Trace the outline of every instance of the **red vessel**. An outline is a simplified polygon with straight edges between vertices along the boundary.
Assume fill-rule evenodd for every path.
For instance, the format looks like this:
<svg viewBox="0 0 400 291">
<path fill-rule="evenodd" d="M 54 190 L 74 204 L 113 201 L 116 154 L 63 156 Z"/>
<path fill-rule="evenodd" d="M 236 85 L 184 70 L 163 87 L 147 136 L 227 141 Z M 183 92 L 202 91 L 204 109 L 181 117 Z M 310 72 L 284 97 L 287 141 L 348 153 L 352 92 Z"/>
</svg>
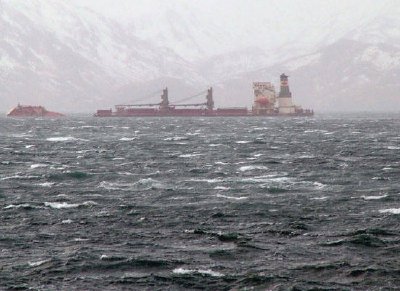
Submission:
<svg viewBox="0 0 400 291">
<path fill-rule="evenodd" d="M 119 105 L 115 105 L 115 112 L 111 109 L 105 110 L 99 110 L 93 115 L 96 117 L 126 117 L 163 116 L 310 116 L 314 115 L 313 110 L 307 109 L 303 109 L 299 106 L 293 104 L 291 95 L 288 84 L 288 76 L 281 74 L 281 90 L 278 97 L 276 95 L 274 87 L 270 82 L 257 82 L 253 83 L 254 97 L 254 105 L 250 112 L 246 107 L 224 108 L 220 108 L 214 109 L 213 92 L 213 88 L 208 88 L 205 103 L 187 104 L 179 104 L 179 101 L 174 104 L 170 104 L 168 97 L 168 88 L 165 88 L 161 96 L 161 102 L 153 104 L 141 104 Z M 199 94 L 196 95 L 180 101 L 183 101 L 199 96 Z"/>
<path fill-rule="evenodd" d="M 206 103 L 186 104 L 170 104 L 168 97 L 168 88 L 165 88 L 161 97 L 161 102 L 154 104 L 142 104 L 120 105 L 116 105 L 114 113 L 112 109 L 104 110 L 98 110 L 94 116 L 99 117 L 129 117 L 136 116 L 140 117 L 147 116 L 245 116 L 249 115 L 247 108 L 222 108 L 214 109 L 213 92 L 212 88 L 207 89 Z"/>
<path fill-rule="evenodd" d="M 64 115 L 60 113 L 50 111 L 46 110 L 43 106 L 36 106 L 22 105 L 18 104 L 17 106 L 9 111 L 7 115 L 9 117 L 63 117 Z"/>
</svg>

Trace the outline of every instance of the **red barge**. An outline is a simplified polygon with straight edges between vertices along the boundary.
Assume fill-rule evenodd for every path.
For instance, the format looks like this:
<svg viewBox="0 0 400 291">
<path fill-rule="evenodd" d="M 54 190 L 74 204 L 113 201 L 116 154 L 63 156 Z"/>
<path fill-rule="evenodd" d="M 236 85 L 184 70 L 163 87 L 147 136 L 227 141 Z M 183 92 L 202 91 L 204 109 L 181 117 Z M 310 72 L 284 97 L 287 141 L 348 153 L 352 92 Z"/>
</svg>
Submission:
<svg viewBox="0 0 400 291">
<path fill-rule="evenodd" d="M 7 115 L 9 117 L 63 117 L 64 115 L 60 113 L 46 110 L 43 106 L 38 106 L 22 105 L 18 104 L 18 105 L 9 111 Z"/>
<path fill-rule="evenodd" d="M 99 110 L 93 115 L 96 117 L 139 117 L 170 116 L 314 116 L 313 110 L 307 109 L 303 109 L 299 106 L 295 106 L 292 101 L 292 97 L 288 83 L 288 77 L 284 73 L 280 77 L 280 91 L 277 97 L 274 86 L 269 82 L 253 82 L 254 103 L 251 111 L 245 107 L 223 108 L 214 109 L 213 91 L 212 87 L 207 90 L 206 99 L 204 103 L 187 104 L 178 104 L 180 102 L 170 103 L 168 96 L 168 88 L 163 89 L 161 97 L 161 102 L 150 104 L 135 104 L 115 105 L 115 112 L 111 109 L 103 110 Z M 184 99 L 186 100 L 192 97 Z"/>
</svg>

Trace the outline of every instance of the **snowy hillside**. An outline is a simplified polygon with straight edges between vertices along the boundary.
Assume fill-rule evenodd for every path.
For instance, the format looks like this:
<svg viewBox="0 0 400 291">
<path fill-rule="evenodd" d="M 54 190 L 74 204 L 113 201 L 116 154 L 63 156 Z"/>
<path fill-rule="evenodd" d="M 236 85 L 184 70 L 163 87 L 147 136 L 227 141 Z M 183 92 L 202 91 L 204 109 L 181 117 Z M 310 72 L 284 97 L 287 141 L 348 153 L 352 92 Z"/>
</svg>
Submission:
<svg viewBox="0 0 400 291">
<path fill-rule="evenodd" d="M 400 39 L 400 7 L 395 0 L 325 1 L 323 6 L 319 0 L 297 1 L 286 0 L 248 1 L 245 6 L 241 0 L 220 0 L 217 6 L 213 0 L 173 0 L 169 1 L 157 0 L 98 0 L 94 6 L 91 0 L 60 1 L 56 0 L 0 0 L 0 111 L 5 111 L 19 102 L 27 104 L 41 104 L 53 109 L 62 109 L 66 111 L 90 112 L 99 107 L 108 108 L 117 103 L 133 101 L 169 85 L 172 98 L 180 98 L 203 90 L 210 85 L 214 85 L 217 106 L 251 106 L 251 82 L 257 80 L 278 82 L 278 75 L 283 72 L 290 74 L 293 94 L 297 103 L 320 110 L 380 110 L 400 108 L 400 86 L 396 82 L 400 73 L 399 57 Z M 381 99 L 378 103 L 377 94 Z"/>
</svg>

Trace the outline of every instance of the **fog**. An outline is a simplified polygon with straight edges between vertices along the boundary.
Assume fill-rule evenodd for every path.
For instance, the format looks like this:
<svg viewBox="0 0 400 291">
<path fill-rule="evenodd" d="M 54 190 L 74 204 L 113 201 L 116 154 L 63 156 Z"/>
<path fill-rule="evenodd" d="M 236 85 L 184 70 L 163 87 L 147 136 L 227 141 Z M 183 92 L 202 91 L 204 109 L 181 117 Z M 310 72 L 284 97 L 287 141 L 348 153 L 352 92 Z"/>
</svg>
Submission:
<svg viewBox="0 0 400 291">
<path fill-rule="evenodd" d="M 290 85 L 295 103 L 319 112 L 340 111 L 399 111 L 400 102 L 398 78 L 400 73 L 400 6 L 396 0 L 380 1 L 309 1 L 219 0 L 166 1 L 160 0 L 81 0 L 59 1 L 54 0 L 10 1 L 0 0 L 0 99 L 0 110 L 4 112 L 19 103 L 45 106 L 58 111 L 91 113 L 100 108 L 112 108 L 115 104 L 134 102 L 166 86 L 170 88 L 171 99 L 182 99 L 214 86 L 216 106 L 251 106 L 253 99 L 251 86 L 253 81 L 271 81 L 279 89 L 279 74 L 286 72 L 290 77 Z M 154 94 L 149 100 L 157 101 L 160 95 Z"/>
</svg>

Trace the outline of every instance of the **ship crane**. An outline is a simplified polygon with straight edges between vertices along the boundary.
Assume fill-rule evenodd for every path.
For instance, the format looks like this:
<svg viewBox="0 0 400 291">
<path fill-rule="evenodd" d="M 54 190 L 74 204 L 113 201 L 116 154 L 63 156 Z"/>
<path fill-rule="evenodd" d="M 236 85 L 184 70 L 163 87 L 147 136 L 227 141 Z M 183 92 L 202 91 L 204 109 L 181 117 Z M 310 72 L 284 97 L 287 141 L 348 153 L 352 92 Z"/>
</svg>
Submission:
<svg viewBox="0 0 400 291">
<path fill-rule="evenodd" d="M 207 109 L 211 111 L 214 109 L 213 92 L 213 90 L 211 86 L 210 88 L 204 91 L 202 91 L 196 94 L 186 98 L 176 101 L 175 104 L 171 104 L 171 106 L 176 107 L 187 107 L 191 106 L 195 107 L 202 106 L 207 106 Z M 206 102 L 202 103 L 180 104 L 176 104 L 178 103 L 192 99 L 201 95 L 205 93 L 207 93 L 206 98 Z"/>
<path fill-rule="evenodd" d="M 116 110 L 122 110 L 130 108 L 139 107 L 146 107 L 159 106 L 161 105 L 160 101 L 159 103 L 155 103 L 141 104 L 142 103 L 136 104 L 125 104 L 115 105 Z M 157 94 L 161 92 L 166 92 L 164 91 L 168 89 L 163 89 L 165 90 L 158 90 L 147 95 L 139 99 L 135 100 L 137 102 L 143 101 L 155 96 Z"/>
</svg>

